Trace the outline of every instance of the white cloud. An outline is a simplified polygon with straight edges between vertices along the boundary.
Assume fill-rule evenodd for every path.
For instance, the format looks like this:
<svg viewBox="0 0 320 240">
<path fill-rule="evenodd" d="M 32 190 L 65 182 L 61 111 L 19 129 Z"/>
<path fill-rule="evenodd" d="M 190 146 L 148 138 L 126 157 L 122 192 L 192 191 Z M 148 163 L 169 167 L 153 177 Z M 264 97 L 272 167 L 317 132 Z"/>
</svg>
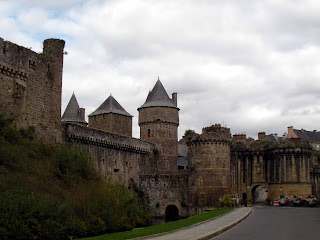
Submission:
<svg viewBox="0 0 320 240">
<path fill-rule="evenodd" d="M 199 131 L 210 123 L 223 122 L 235 133 L 245 132 L 250 136 L 256 137 L 257 132 L 262 131 L 284 133 L 288 124 L 307 129 L 319 129 L 317 122 L 320 117 L 318 103 L 320 67 L 320 3 L 316 1 L 289 0 L 245 1 L 178 0 L 174 1 L 138 0 L 88 0 L 54 1 L 23 0 L 19 1 L 2 1 L 0 11 L 0 37 L 41 52 L 41 42 L 46 38 L 56 37 L 65 39 L 68 53 L 65 57 L 63 89 L 63 110 L 74 90 L 81 106 L 86 108 L 88 114 L 95 110 L 111 93 L 126 110 L 134 116 L 134 136 L 138 137 L 139 131 L 137 124 L 138 113 L 136 109 L 145 102 L 148 91 L 154 86 L 158 75 L 169 93 L 178 92 L 178 102 L 180 109 L 180 120 L 179 137 L 187 127 Z"/>
</svg>

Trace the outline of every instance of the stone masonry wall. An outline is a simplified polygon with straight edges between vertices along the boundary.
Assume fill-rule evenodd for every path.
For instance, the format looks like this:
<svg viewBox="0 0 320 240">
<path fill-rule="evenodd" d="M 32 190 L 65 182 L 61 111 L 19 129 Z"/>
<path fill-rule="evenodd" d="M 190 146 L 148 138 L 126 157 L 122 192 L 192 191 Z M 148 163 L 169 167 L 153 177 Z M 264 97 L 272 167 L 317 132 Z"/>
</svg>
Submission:
<svg viewBox="0 0 320 240">
<path fill-rule="evenodd" d="M 89 116 L 89 127 L 111 132 L 127 136 L 132 136 L 132 117 L 121 115 L 119 114 L 109 113 L 107 114 L 103 114 L 99 115 Z"/>
<path fill-rule="evenodd" d="M 191 171 L 189 181 L 190 203 L 193 208 L 214 207 L 218 207 L 219 203 L 219 198 L 223 196 L 225 190 L 229 190 L 231 185 L 231 178 L 230 174 L 231 170 L 230 161 L 230 142 L 231 138 L 230 129 L 222 127 L 219 125 L 215 125 L 203 129 L 202 135 L 194 135 L 188 145 L 189 147 L 188 158 L 190 162 L 189 167 Z"/>
<path fill-rule="evenodd" d="M 178 151 L 178 126 L 179 124 L 178 109 L 174 108 L 164 107 L 150 107 L 146 108 L 139 109 L 139 115 L 140 137 L 143 140 L 152 142 L 160 146 L 159 153 L 160 151 L 160 157 L 158 161 L 157 170 L 162 173 L 177 173 L 178 169 L 177 164 L 178 154 L 177 149 Z"/>
<path fill-rule="evenodd" d="M 196 208 L 199 207 L 217 207 L 219 203 L 219 198 L 229 189 L 231 184 L 230 171 L 230 145 L 226 142 L 194 142 L 189 148 L 190 164 L 189 169 L 191 169 L 189 184 L 189 188 L 192 207 Z"/>
<path fill-rule="evenodd" d="M 268 185 L 268 189 L 269 193 L 268 198 L 272 200 L 273 201 L 274 199 L 278 199 L 279 196 L 283 194 L 288 196 L 290 200 L 294 195 L 297 195 L 302 196 L 303 199 L 306 199 L 310 194 L 311 196 L 311 183 L 286 183 L 284 184 L 270 184 Z"/>
<path fill-rule="evenodd" d="M 43 53 L 38 54 L 26 48 L 4 40 L 0 37 L 0 81 L 1 85 L 0 92 L 0 112 L 9 115 L 16 117 L 16 124 L 18 128 L 25 128 L 29 126 L 36 126 L 36 136 L 42 139 L 53 141 L 57 140 L 61 142 L 61 99 L 62 77 L 64 41 L 57 39 L 48 39 L 44 41 Z"/>
<path fill-rule="evenodd" d="M 65 141 L 89 153 L 96 166 L 102 173 L 106 179 L 115 182 L 126 185 L 127 186 L 134 183 L 139 185 L 139 174 L 148 174 L 154 170 L 154 160 L 153 153 L 154 145 L 134 138 L 119 135 L 91 128 L 76 124 L 68 123 L 64 123 L 62 126 L 63 137 Z"/>
<path fill-rule="evenodd" d="M 150 201 L 151 215 L 160 217 L 165 216 L 165 212 L 168 205 L 173 205 L 177 207 L 179 211 L 179 216 L 185 217 L 189 216 L 188 205 L 189 200 L 188 189 L 188 176 L 185 174 L 155 174 L 151 175 L 140 175 L 140 187 L 148 197 Z"/>
<path fill-rule="evenodd" d="M 280 148 L 270 151 L 268 151 L 267 156 L 267 178 L 269 183 L 310 183 L 310 164 L 311 150 L 302 148 Z"/>
<path fill-rule="evenodd" d="M 320 197 L 320 165 L 315 165 L 311 171 L 311 176 L 312 190 L 312 194 L 318 197 L 319 199 Z"/>
</svg>

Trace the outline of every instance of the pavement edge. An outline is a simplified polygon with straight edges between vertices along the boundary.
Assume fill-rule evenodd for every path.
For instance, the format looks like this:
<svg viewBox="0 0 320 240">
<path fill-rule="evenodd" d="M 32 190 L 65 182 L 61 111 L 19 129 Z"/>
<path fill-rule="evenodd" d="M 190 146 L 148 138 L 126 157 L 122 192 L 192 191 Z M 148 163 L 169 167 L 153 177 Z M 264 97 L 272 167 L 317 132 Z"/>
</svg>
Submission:
<svg viewBox="0 0 320 240">
<path fill-rule="evenodd" d="M 250 207 L 249 206 L 249 211 L 243 216 L 240 218 L 235 222 L 230 225 L 224 227 L 219 230 L 218 230 L 215 232 L 209 234 L 205 236 L 195 239 L 193 240 L 209 240 L 211 238 L 215 237 L 228 230 L 235 226 L 247 218 L 252 212 L 252 208 Z"/>
<path fill-rule="evenodd" d="M 147 239 L 152 237 L 156 237 L 168 234 L 179 231 L 180 230 L 181 230 L 194 227 L 195 226 L 199 225 L 212 220 L 219 218 L 232 212 L 236 210 L 235 209 L 234 207 L 231 211 L 227 212 L 213 218 L 197 223 L 189 226 L 174 230 L 151 235 L 140 237 L 130 239 L 133 240 L 142 240 Z"/>
</svg>

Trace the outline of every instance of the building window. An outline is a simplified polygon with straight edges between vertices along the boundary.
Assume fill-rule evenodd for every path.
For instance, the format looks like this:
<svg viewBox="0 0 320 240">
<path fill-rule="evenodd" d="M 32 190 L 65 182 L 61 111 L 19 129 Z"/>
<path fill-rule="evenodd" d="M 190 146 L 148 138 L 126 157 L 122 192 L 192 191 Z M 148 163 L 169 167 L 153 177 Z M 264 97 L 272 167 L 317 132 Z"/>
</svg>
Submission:
<svg viewBox="0 0 320 240">
<path fill-rule="evenodd" d="M 150 136 L 150 129 L 148 129 L 148 139 Z"/>
<path fill-rule="evenodd" d="M 119 169 L 114 169 L 114 172 L 119 172 Z"/>
</svg>

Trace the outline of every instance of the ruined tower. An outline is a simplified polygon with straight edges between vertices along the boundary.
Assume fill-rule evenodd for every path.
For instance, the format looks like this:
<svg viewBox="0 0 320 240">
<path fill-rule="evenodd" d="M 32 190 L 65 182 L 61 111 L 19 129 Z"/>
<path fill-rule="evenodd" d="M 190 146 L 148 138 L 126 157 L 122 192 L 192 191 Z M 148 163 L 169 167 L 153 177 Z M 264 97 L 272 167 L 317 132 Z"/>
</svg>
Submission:
<svg viewBox="0 0 320 240">
<path fill-rule="evenodd" d="M 110 95 L 94 112 L 89 115 L 89 127 L 98 129 L 115 133 L 127 136 L 132 136 L 132 116 L 116 101 L 112 95 Z"/>
<path fill-rule="evenodd" d="M 68 122 L 77 123 L 82 125 L 87 126 L 87 122 L 85 120 L 85 110 L 84 108 L 80 108 L 74 93 L 73 93 L 71 98 L 69 102 L 61 119 L 61 122 Z"/>
<path fill-rule="evenodd" d="M 178 171 L 177 163 L 178 155 L 177 150 L 178 146 L 177 135 L 177 131 L 179 123 L 179 117 L 177 103 L 177 93 L 172 93 L 172 99 L 170 99 L 159 78 L 153 89 L 148 95 L 145 103 L 138 108 L 139 114 L 140 139 L 157 144 L 159 148 L 159 158 L 156 165 L 157 170 L 161 173 L 174 173 Z"/>
<path fill-rule="evenodd" d="M 189 191 L 191 199 L 192 208 L 205 207 L 217 207 L 219 203 L 219 197 L 223 196 L 225 190 L 229 190 L 230 186 L 230 146 L 231 138 L 230 129 L 223 127 L 219 124 L 204 128 L 201 135 L 196 134 L 188 141 L 189 150 L 188 154 L 190 174 L 189 183 Z"/>
</svg>

